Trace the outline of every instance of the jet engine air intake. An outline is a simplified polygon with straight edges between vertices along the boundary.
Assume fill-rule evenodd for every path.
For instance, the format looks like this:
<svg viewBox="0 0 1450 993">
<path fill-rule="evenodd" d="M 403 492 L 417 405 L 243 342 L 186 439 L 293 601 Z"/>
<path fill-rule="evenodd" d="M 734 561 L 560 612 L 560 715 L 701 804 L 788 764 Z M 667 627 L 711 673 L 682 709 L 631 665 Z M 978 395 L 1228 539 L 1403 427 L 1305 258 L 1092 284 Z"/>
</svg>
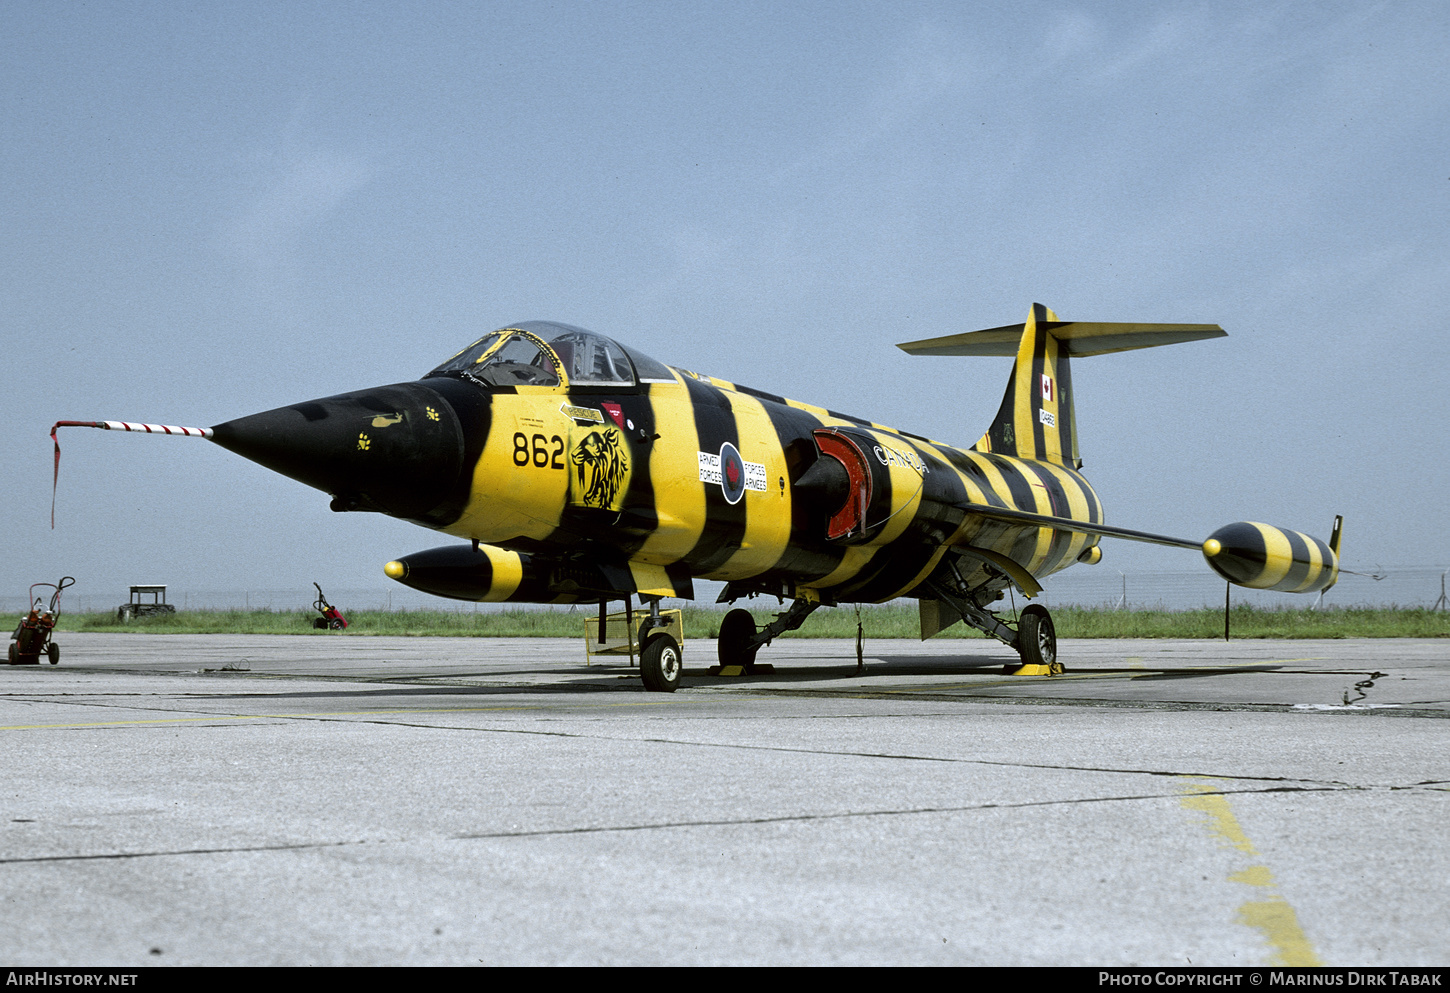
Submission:
<svg viewBox="0 0 1450 993">
<path fill-rule="evenodd" d="M 827 508 L 826 537 L 833 540 L 846 537 L 864 529 L 866 512 L 872 497 L 872 477 L 870 465 L 860 447 L 850 438 L 834 429 L 815 429 L 813 435 L 820 457 L 796 484 L 798 489 L 821 501 L 819 505 Z"/>
</svg>

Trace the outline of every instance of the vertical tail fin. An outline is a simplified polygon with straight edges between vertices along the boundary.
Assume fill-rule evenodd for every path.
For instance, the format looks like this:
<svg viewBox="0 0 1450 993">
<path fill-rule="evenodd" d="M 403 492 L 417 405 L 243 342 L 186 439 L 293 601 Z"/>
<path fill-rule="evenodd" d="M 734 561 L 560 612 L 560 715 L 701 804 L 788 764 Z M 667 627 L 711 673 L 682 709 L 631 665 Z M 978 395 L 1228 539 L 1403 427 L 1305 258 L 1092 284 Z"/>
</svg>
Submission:
<svg viewBox="0 0 1450 993">
<path fill-rule="evenodd" d="M 1049 329 L 1060 323 L 1054 312 L 1035 302 L 1023 328 L 1012 373 L 998 416 L 972 450 L 1080 467 L 1068 351 Z"/>
</svg>

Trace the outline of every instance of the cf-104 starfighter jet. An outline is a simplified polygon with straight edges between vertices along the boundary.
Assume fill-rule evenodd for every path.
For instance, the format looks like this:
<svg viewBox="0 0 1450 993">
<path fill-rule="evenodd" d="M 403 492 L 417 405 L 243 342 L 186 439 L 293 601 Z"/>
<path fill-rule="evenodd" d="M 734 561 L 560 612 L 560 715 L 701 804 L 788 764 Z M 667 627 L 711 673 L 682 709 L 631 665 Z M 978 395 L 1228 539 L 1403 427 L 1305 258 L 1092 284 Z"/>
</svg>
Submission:
<svg viewBox="0 0 1450 993">
<path fill-rule="evenodd" d="M 1204 540 L 1181 539 L 1107 525 L 1098 496 L 1080 471 L 1070 358 L 1224 336 L 1219 326 L 1064 322 L 1036 304 L 1024 324 L 901 344 L 915 355 L 1016 355 L 997 419 L 971 448 L 959 448 L 865 420 L 670 366 L 602 335 L 567 325 L 533 320 L 488 333 L 419 379 L 298 403 L 202 429 L 115 422 L 59 422 L 117 429 L 196 435 L 330 495 L 333 511 L 385 513 L 464 540 L 387 562 L 387 576 L 430 594 L 468 601 L 601 604 L 639 596 L 651 609 L 639 639 L 643 682 L 651 690 L 672 691 L 680 684 L 683 653 L 658 612 L 661 597 L 693 598 L 693 579 L 723 580 L 722 603 L 765 593 L 792 603 L 761 628 L 747 610 L 733 609 L 722 619 L 717 650 L 721 665 L 753 669 L 759 649 L 822 606 L 917 598 L 923 639 L 961 620 L 1016 650 L 1022 674 L 1060 673 L 1053 622 L 1044 606 L 1030 604 L 1015 618 L 997 608 L 1010 587 L 1034 598 L 1043 579 L 1075 563 L 1097 563 L 1103 536 L 1201 550 L 1210 567 L 1229 582 L 1247 587 L 1308 593 L 1328 589 L 1338 577 L 1339 522 L 1330 542 L 1258 523 L 1231 523 Z"/>
</svg>

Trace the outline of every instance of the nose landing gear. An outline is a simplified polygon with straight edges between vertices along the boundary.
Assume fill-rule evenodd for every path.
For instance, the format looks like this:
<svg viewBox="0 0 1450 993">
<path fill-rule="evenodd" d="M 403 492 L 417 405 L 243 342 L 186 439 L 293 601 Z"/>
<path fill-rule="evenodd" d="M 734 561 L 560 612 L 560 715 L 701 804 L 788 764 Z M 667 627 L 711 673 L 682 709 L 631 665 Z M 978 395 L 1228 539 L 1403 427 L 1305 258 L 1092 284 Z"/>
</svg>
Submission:
<svg viewBox="0 0 1450 993">
<path fill-rule="evenodd" d="M 658 596 L 647 599 L 650 615 L 641 626 L 639 641 L 643 645 L 640 656 L 640 675 L 646 689 L 655 692 L 673 692 L 679 687 L 683 671 L 682 646 L 672 635 L 661 630 L 668 624 L 661 615 Z"/>
</svg>

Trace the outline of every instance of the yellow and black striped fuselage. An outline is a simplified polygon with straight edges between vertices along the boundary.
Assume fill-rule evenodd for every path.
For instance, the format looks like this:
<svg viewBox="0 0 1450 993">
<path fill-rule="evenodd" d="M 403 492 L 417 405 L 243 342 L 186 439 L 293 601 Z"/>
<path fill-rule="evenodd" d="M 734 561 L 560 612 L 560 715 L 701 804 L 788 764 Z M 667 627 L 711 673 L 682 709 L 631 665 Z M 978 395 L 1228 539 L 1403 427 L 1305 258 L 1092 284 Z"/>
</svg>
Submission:
<svg viewBox="0 0 1450 993">
<path fill-rule="evenodd" d="M 486 390 L 466 381 L 425 379 L 423 385 L 442 390 L 461 419 L 469 453 L 476 453 L 466 498 L 454 519 L 430 525 L 483 545 L 489 559 L 489 587 L 466 598 L 563 602 L 599 599 L 599 580 L 568 581 L 591 564 L 613 565 L 613 591 L 684 596 L 691 578 L 730 581 L 736 590 L 834 602 L 879 602 L 912 594 L 953 550 L 967 548 L 1006 558 L 1039 579 L 1076 561 L 1098 539 L 1086 533 L 993 521 L 963 509 L 967 503 L 1094 523 L 1103 520 L 1099 499 L 1083 476 L 1065 465 L 956 448 L 870 422 L 673 368 L 671 381 L 650 382 L 624 391 L 531 386 Z M 811 486 L 810 469 L 834 451 L 845 451 L 847 486 L 822 489 Z M 994 568 L 979 556 L 960 559 L 958 574 L 968 588 L 982 585 Z"/>
<path fill-rule="evenodd" d="M 1017 635 L 983 612 L 1010 585 L 1033 597 L 1042 579 L 1077 561 L 1097 562 L 1102 536 L 1200 550 L 1229 583 L 1302 593 L 1327 590 L 1337 578 L 1338 528 L 1329 544 L 1296 532 L 1245 522 L 1228 526 L 1201 542 L 1107 525 L 1097 495 L 1081 475 L 1070 358 L 1223 335 L 1218 326 L 1064 322 L 1036 303 L 1023 324 L 902 344 L 911 353 L 1016 356 L 997 417 L 971 449 L 957 448 L 865 420 L 671 367 L 594 332 L 551 322 L 528 322 L 489 333 L 419 379 L 280 407 L 207 428 L 220 446 L 330 494 L 332 510 L 381 512 L 468 540 L 388 562 L 388 576 L 436 595 L 483 601 L 602 602 L 629 595 L 693 597 L 694 578 L 728 582 L 723 599 L 768 593 L 802 603 L 879 602 L 903 596 L 923 598 L 923 636 L 954 615 L 1012 644 Z"/>
</svg>

